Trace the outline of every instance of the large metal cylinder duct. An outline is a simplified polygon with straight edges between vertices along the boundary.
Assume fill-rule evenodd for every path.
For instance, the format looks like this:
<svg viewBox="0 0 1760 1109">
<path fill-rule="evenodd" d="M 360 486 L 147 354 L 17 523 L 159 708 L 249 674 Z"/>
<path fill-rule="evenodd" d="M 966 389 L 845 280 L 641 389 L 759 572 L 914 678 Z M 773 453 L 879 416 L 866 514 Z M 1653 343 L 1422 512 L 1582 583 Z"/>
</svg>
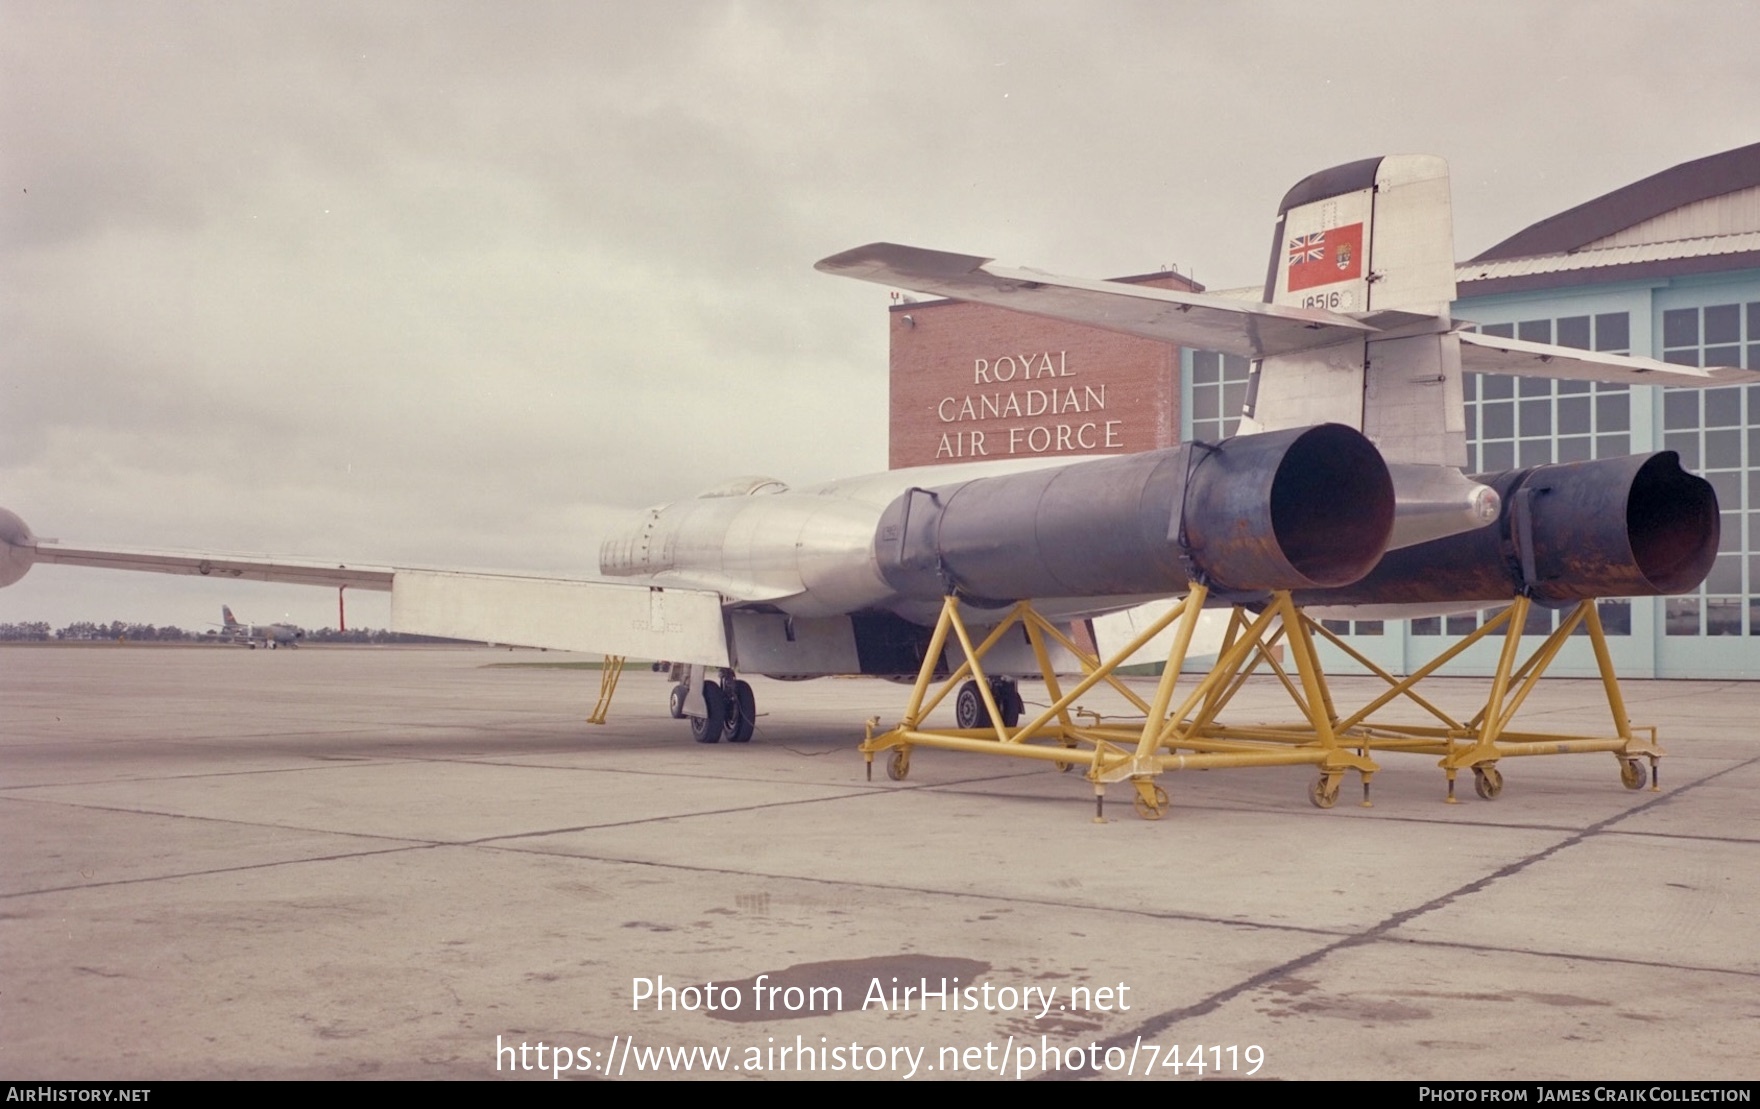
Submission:
<svg viewBox="0 0 1760 1109">
<path fill-rule="evenodd" d="M 1341 588 L 1298 592 L 1297 602 L 1315 606 L 1503 602 L 1524 591 L 1540 603 L 1559 606 L 1590 598 L 1679 594 L 1695 588 L 1709 572 L 1718 548 L 1720 519 L 1714 490 L 1708 482 L 1682 470 L 1674 451 L 1544 466 L 1477 477 L 1499 494 L 1503 508 L 1495 525 L 1388 553 L 1367 577 Z"/>
<path fill-rule="evenodd" d="M 1357 431 L 1340 425 L 1324 425 L 1071 464 L 1067 466 L 908 491 L 888 505 L 875 534 L 876 563 L 887 584 L 908 598 L 936 599 L 952 588 L 970 599 L 997 602 L 1036 597 L 1129 595 L 1178 592 L 1195 574 L 1223 594 L 1345 584 L 1370 571 L 1386 546 L 1394 515 L 1394 492 L 1387 468 L 1373 445 Z"/>
</svg>

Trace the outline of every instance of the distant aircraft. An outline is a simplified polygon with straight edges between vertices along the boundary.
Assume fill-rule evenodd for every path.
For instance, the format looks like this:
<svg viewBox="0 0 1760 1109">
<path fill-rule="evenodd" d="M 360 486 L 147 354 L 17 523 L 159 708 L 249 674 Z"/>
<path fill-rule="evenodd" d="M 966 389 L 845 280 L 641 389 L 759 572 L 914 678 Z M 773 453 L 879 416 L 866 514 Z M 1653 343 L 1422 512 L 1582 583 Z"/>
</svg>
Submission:
<svg viewBox="0 0 1760 1109">
<path fill-rule="evenodd" d="M 260 644 L 271 650 L 282 646 L 297 647 L 305 632 L 296 626 L 288 624 L 252 625 L 238 622 L 227 604 L 222 606 L 223 619 L 220 636 L 231 642 L 244 644 L 254 649 Z"/>
<path fill-rule="evenodd" d="M 945 596 L 958 596 L 980 633 L 1027 599 L 1050 621 L 1081 620 L 1204 587 L 1212 601 L 1254 603 L 1287 589 L 1305 604 L 1403 616 L 1475 609 L 1523 595 L 1554 603 L 1585 597 L 1672 594 L 1697 586 L 1717 550 L 1718 511 L 1710 484 L 1682 471 L 1673 452 L 1466 477 L 1461 371 L 1696 386 L 1760 380 L 1760 373 L 1691 367 L 1469 333 L 1447 314 L 1456 292 L 1447 165 L 1435 157 L 1391 155 L 1313 174 L 1287 193 L 1278 212 L 1266 290 L 1260 302 L 1004 268 L 984 258 L 877 243 L 821 260 L 819 270 L 1250 358 L 1254 364 L 1239 437 L 1124 456 L 965 463 L 901 470 L 793 489 L 772 478 L 743 478 L 646 512 L 601 547 L 597 579 L 504 575 L 39 543 L 17 516 L 0 509 L 0 586 L 16 580 L 38 562 L 390 591 L 394 630 L 481 641 L 681 661 L 671 707 L 701 742 L 750 740 L 757 709 L 744 673 L 796 678 L 836 674 L 916 675 L 929 657 L 953 671 L 967 649 L 935 629 Z M 1023 636 L 1006 636 L 985 659 L 989 690 L 968 683 L 957 699 L 961 726 L 984 723 L 991 705 L 1009 726 L 1021 715 L 1016 678 L 1069 665 L 1068 655 L 1039 659 Z"/>
</svg>

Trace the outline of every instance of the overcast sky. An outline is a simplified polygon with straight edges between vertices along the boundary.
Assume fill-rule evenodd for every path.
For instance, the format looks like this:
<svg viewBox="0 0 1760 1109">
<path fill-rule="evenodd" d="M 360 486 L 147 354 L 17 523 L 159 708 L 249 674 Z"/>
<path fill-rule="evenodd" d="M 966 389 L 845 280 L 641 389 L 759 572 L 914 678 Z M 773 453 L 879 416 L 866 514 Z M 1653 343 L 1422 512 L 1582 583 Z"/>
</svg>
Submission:
<svg viewBox="0 0 1760 1109">
<path fill-rule="evenodd" d="M 598 539 L 613 512 L 691 495 L 734 474 L 767 473 L 798 484 L 886 466 L 886 289 L 815 274 L 818 257 L 880 239 L 990 256 L 1072 275 L 1104 277 L 1176 266 L 1215 289 L 1261 281 L 1274 207 L 1288 186 L 1316 169 L 1382 153 L 1440 153 L 1452 163 L 1457 255 L 1464 259 L 1532 222 L 1669 166 L 1760 138 L 1760 6 L 1745 0 L 1687 3 L 837 3 L 89 3 L 0 1 L 0 504 L 68 543 L 247 551 L 372 563 L 595 572 Z M 227 602 L 245 619 L 335 624 L 329 591 L 40 566 L 0 596 L 0 621 L 112 619 L 201 627 Z M 385 625 L 385 595 L 351 597 L 350 623 Z"/>
</svg>

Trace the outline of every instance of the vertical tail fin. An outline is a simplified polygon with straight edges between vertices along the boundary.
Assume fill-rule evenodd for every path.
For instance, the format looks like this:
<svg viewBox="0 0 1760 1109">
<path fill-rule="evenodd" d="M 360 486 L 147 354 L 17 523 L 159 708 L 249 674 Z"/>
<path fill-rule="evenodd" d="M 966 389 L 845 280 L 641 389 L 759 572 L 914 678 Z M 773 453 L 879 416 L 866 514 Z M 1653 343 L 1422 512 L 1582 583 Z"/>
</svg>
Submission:
<svg viewBox="0 0 1760 1109">
<path fill-rule="evenodd" d="M 1394 155 L 1355 162 L 1311 175 L 1288 191 L 1279 208 L 1265 294 L 1267 303 L 1320 308 L 1353 315 L 1396 310 L 1431 316 L 1446 314 L 1455 294 L 1451 204 L 1447 166 L 1443 159 L 1426 155 Z"/>
<path fill-rule="evenodd" d="M 1451 206 L 1446 162 L 1434 156 L 1396 155 L 1357 161 L 1309 176 L 1288 191 L 1279 207 L 1264 299 L 1277 305 L 1318 308 L 1372 320 L 1385 334 L 1264 360 L 1256 366 L 1249 387 L 1243 429 L 1273 430 L 1336 421 L 1363 431 L 1390 461 L 1464 465 L 1466 460 L 1459 349 L 1448 316 L 1455 293 Z"/>
<path fill-rule="evenodd" d="M 222 611 L 223 615 L 223 626 L 230 629 L 238 626 L 238 623 L 228 605 L 223 605 Z"/>
</svg>

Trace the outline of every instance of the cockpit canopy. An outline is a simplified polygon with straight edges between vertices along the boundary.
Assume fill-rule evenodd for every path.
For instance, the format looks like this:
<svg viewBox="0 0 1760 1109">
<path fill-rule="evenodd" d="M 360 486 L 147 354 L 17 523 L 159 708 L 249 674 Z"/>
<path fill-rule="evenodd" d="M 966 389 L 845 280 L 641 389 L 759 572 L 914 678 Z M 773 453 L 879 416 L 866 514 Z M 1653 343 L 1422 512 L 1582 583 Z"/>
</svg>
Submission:
<svg viewBox="0 0 1760 1109">
<path fill-rule="evenodd" d="M 698 499 L 763 495 L 787 492 L 788 486 L 783 482 L 774 478 L 758 475 L 747 475 L 732 479 L 703 491 L 698 494 Z"/>
</svg>

